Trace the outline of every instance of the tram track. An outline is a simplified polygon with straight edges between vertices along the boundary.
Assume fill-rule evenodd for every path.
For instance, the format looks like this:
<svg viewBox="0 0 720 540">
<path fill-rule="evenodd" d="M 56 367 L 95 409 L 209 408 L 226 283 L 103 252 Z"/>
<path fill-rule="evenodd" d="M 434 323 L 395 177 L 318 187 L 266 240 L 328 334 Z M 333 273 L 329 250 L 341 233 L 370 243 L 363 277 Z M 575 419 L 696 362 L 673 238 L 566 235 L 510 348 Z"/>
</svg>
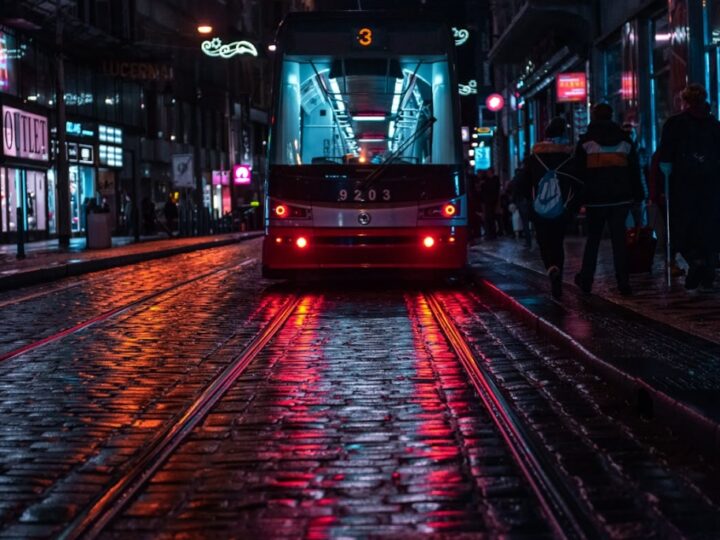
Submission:
<svg viewBox="0 0 720 540">
<path fill-rule="evenodd" d="M 179 290 L 196 282 L 250 265 L 257 261 L 253 257 L 238 264 L 227 265 L 176 283 L 152 292 L 130 302 L 114 308 L 43 338 L 6 352 L 0 354 L 0 362 L 6 361 L 36 350 L 65 338 L 133 309 L 170 292 Z"/>
<path fill-rule="evenodd" d="M 68 526 L 58 538 L 72 540 L 79 538 L 96 538 L 106 525 L 119 513 L 142 486 L 158 469 L 193 429 L 197 426 L 207 413 L 225 394 L 265 346 L 280 330 L 299 304 L 301 298 L 293 295 L 288 298 L 284 305 L 246 347 L 244 351 L 213 380 L 191 405 L 149 443 L 146 450 L 132 463 L 121 477 L 102 493 L 100 497 Z"/>
<path fill-rule="evenodd" d="M 344 390 L 359 393 L 357 406 L 349 407 L 355 402 L 347 396 L 343 409 L 366 408 L 377 390 L 373 377 L 352 381 L 352 376 L 363 371 L 354 371 L 353 362 L 341 363 L 344 368 L 338 368 L 338 345 L 349 351 L 366 348 L 370 351 L 362 361 L 366 363 L 373 358 L 373 345 L 364 341 L 364 330 L 356 329 L 345 317 L 349 310 L 373 304 L 366 299 L 357 300 L 349 294 L 332 295 L 327 308 L 328 301 L 309 302 L 310 296 L 291 289 L 279 299 L 277 310 L 255 335 L 233 354 L 232 360 L 210 382 L 206 382 L 178 411 L 115 475 L 62 532 L 59 537 L 64 539 L 108 537 L 123 537 L 129 529 L 117 526 L 127 520 L 126 512 L 137 519 L 138 513 L 131 510 L 152 491 L 152 485 L 158 486 L 156 477 L 161 472 L 166 479 L 175 465 L 167 465 L 180 457 L 181 464 L 185 445 L 197 445 L 202 432 L 201 425 L 208 416 L 227 416 L 234 433 L 244 434 L 243 438 L 230 437 L 241 449 L 258 445 L 258 453 L 273 453 L 262 447 L 264 439 L 253 432 L 265 433 L 273 442 L 289 437 L 292 442 L 292 431 L 285 432 L 287 417 L 275 417 L 263 411 L 263 395 L 276 396 L 271 400 L 275 409 L 297 403 L 302 424 L 309 422 L 314 426 L 302 439 L 307 438 L 309 446 L 317 446 L 321 425 L 331 426 L 337 417 L 348 413 L 332 412 L 333 406 L 323 401 L 323 394 L 314 392 L 312 386 L 302 388 L 305 376 L 291 373 L 293 369 L 304 366 L 316 377 L 326 379 L 333 389 L 327 396 L 332 404 Z M 414 441 L 413 432 L 403 431 L 408 424 L 405 418 L 395 427 L 396 431 L 391 442 L 383 443 L 400 449 L 403 455 L 412 456 L 420 448 L 437 445 L 437 453 L 429 452 L 425 456 L 435 455 L 442 462 L 452 455 L 457 455 L 460 464 L 458 471 L 472 463 L 472 453 L 468 454 L 466 435 L 460 426 L 458 414 L 463 418 L 462 426 L 467 427 L 468 406 L 482 413 L 475 413 L 487 418 L 486 424 L 501 447 L 510 467 L 516 476 L 524 487 L 518 489 L 532 506 L 539 522 L 556 538 L 566 539 L 587 538 L 601 538 L 612 536 L 607 524 L 590 507 L 586 498 L 578 495 L 579 486 L 569 474 L 567 468 L 568 464 L 560 465 L 552 443 L 535 432 L 536 425 L 508 394 L 507 383 L 492 370 L 492 352 L 470 339 L 467 330 L 467 321 L 453 302 L 466 302 L 465 308 L 474 309 L 471 304 L 482 301 L 471 293 L 453 293 L 422 291 L 414 295 L 404 292 L 405 311 L 401 313 L 397 306 L 397 293 L 386 293 L 387 303 L 393 307 L 386 319 L 375 317 L 376 312 L 366 313 L 360 317 L 369 317 L 368 330 L 393 335 L 393 331 L 383 327 L 395 324 L 400 331 L 395 346 L 389 343 L 385 360 L 407 361 L 407 349 L 402 348 L 402 336 L 412 331 L 415 336 L 413 360 L 397 369 L 385 368 L 390 386 L 418 399 L 426 399 L 437 391 L 441 396 L 446 392 L 455 397 L 443 400 L 453 419 L 447 424 L 449 430 L 445 436 L 429 435 L 442 425 L 441 416 L 430 418 L 440 402 L 422 408 L 430 442 L 411 442 L 409 447 L 404 441 Z M 361 432 L 371 441 L 392 431 L 395 404 L 387 403 L 386 398 L 374 403 L 382 417 L 378 431 Z M 453 409 L 453 401 L 457 402 L 459 380 L 452 377 L 455 369 L 460 373 L 472 403 L 460 404 L 461 409 Z M 294 471 L 286 476 L 281 476 L 280 484 L 291 484 L 299 478 L 311 478 L 323 474 L 312 470 Z M 405 473 L 390 473 L 378 468 L 371 476 L 388 478 L 387 483 L 395 490 Z M 232 461 L 235 451 L 241 456 L 240 469 L 247 467 L 248 459 L 231 444 L 229 457 L 220 459 L 233 472 Z M 320 410 L 329 411 L 327 418 L 310 416 L 303 402 L 306 397 Z M 216 482 L 224 470 L 215 468 L 217 461 L 209 458 L 204 467 L 198 462 L 198 468 L 208 470 Z M 667 518 L 659 513 L 649 517 L 641 509 L 637 515 L 655 522 L 661 531 L 667 525 Z M 492 496 L 478 489 L 479 484 L 465 496 L 479 499 L 492 506 Z M 349 443 L 362 437 L 352 428 L 346 433 L 343 419 L 338 428 Z M 302 359 L 311 344 L 315 347 L 328 343 L 327 357 L 317 349 L 311 355 L 315 360 Z M 239 428 L 241 418 L 265 419 L 260 424 L 254 423 L 252 432 Z M 248 485 L 238 484 L 239 489 L 259 490 L 264 488 L 255 475 Z M 469 435 L 470 440 L 486 442 L 488 435 L 478 423 L 480 431 Z M 243 408 L 230 405 L 244 392 L 252 392 L 252 399 L 242 399 Z M 194 487 L 175 482 L 172 487 L 180 492 L 192 493 Z M 356 341 L 347 337 L 336 338 L 349 330 L 356 330 Z M 466 467 L 462 475 L 469 475 L 461 482 L 472 482 L 473 476 Z M 451 362 L 458 367 L 448 368 L 448 353 L 455 357 Z M 183 504 L 192 502 L 192 495 L 182 495 Z M 441 348 L 429 348 L 423 352 L 422 347 L 432 342 Z M 274 381 L 281 381 L 285 390 L 279 393 Z M 240 384 L 241 380 L 252 381 L 252 389 Z M 331 489 L 331 482 L 325 478 L 322 489 Z M 434 376 L 430 376 L 424 362 L 430 362 Z M 362 425 L 370 426 L 371 418 L 361 418 Z M 412 491 L 404 496 L 401 491 L 399 497 L 415 497 Z M 484 330 L 493 339 L 491 327 Z M 202 457 L 193 452 L 192 457 L 202 461 Z M 312 340 L 299 337 L 303 335 L 312 336 Z M 507 353 L 506 343 L 499 345 Z M 314 490 L 320 497 L 319 484 Z M 159 524 L 163 517 L 154 515 Z M 332 453 L 336 451 L 329 448 L 323 452 Z M 246 477 L 240 472 L 235 479 Z M 324 501 L 333 501 L 326 494 Z M 218 430 L 216 420 L 212 431 Z M 577 426 L 579 432 L 584 430 L 584 426 Z M 349 298 L 350 307 L 343 304 Z M 204 484 L 196 478 L 193 483 Z M 294 321 L 292 325 L 287 323 L 292 317 Z M 279 484 L 271 484 L 276 491 Z M 302 334 L 303 325 L 309 326 Z M 487 519 L 478 514 L 476 519 Z M 175 518 L 170 515 L 167 524 Z M 233 410 L 232 415 L 222 413 Z M 192 508 L 205 508 L 193 504 Z M 373 306 L 379 313 L 383 310 Z M 368 364 L 365 369 L 374 369 Z M 331 478 L 344 476 L 336 474 Z M 408 458 L 400 458 L 402 463 Z M 363 461 L 368 466 L 372 463 Z"/>
<path fill-rule="evenodd" d="M 463 366 L 472 384 L 506 443 L 515 460 L 534 492 L 557 537 L 562 539 L 591 538 L 599 536 L 596 524 L 591 520 L 589 511 L 577 501 L 577 497 L 557 472 L 551 463 L 552 459 L 542 445 L 532 436 L 489 373 L 478 362 L 470 346 L 436 296 L 432 293 L 424 295 L 424 299 L 433 315 Z"/>
</svg>

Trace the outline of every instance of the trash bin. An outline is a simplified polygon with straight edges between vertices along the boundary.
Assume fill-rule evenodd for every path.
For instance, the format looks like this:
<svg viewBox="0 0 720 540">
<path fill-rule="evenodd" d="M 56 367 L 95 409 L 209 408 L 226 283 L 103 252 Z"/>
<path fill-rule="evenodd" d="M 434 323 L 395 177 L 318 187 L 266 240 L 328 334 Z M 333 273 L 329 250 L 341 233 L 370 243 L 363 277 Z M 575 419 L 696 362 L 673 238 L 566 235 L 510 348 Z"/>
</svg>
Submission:
<svg viewBox="0 0 720 540">
<path fill-rule="evenodd" d="M 99 249 L 110 248 L 112 244 L 111 238 L 110 213 L 89 213 L 87 219 L 87 248 L 92 249 Z"/>
</svg>

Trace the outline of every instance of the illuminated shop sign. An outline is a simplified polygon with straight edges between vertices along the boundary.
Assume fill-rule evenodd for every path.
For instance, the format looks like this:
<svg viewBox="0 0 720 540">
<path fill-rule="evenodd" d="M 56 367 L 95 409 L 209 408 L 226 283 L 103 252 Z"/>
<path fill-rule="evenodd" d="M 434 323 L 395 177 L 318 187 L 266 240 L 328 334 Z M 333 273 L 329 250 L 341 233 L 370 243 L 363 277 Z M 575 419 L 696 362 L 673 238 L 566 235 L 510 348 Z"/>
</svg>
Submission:
<svg viewBox="0 0 720 540">
<path fill-rule="evenodd" d="M 68 161 L 75 162 L 78 160 L 78 147 L 77 143 L 68 142 L 66 145 L 66 153 Z"/>
<path fill-rule="evenodd" d="M 452 30 L 456 46 L 460 46 L 467 42 L 469 35 L 469 30 L 462 28 L 453 27 Z"/>
<path fill-rule="evenodd" d="M 5 156 L 9 156 L 41 161 L 47 161 L 49 157 L 48 132 L 47 117 L 3 105 L 2 109 L 3 151 Z"/>
<path fill-rule="evenodd" d="M 126 79 L 148 81 L 172 81 L 174 78 L 173 68 L 169 65 L 144 62 L 134 62 L 122 61 L 106 60 L 101 63 L 101 68 L 104 75 Z"/>
<path fill-rule="evenodd" d="M 258 56 L 258 52 L 253 44 L 247 41 L 237 41 L 225 44 L 222 43 L 221 39 L 216 37 L 211 40 L 202 41 L 201 48 L 202 52 L 207 55 L 213 57 L 218 57 L 226 59 L 238 55 L 245 55 Z"/>
<path fill-rule="evenodd" d="M 93 146 L 89 145 L 79 144 L 79 150 L 78 159 L 79 163 L 85 164 L 89 164 L 94 165 L 94 150 Z"/>
<path fill-rule="evenodd" d="M 246 185 L 251 183 L 251 166 L 246 164 L 233 165 L 232 175 L 233 179 L 235 185 Z"/>
<path fill-rule="evenodd" d="M 79 137 L 94 137 L 95 131 L 89 128 L 85 125 L 78 122 L 66 121 L 66 134 Z"/>
<path fill-rule="evenodd" d="M 581 102 L 587 100 L 587 87 L 586 74 L 583 72 L 576 72 L 574 73 L 562 73 L 557 75 L 556 80 L 556 88 L 557 102 Z"/>
<path fill-rule="evenodd" d="M 0 90 L 5 90 L 9 85 L 9 64 L 7 54 L 7 40 L 5 34 L 0 34 Z"/>
<path fill-rule="evenodd" d="M 122 144 L 123 134 L 122 129 L 109 126 L 105 125 L 98 125 L 98 137 L 100 142 L 112 143 L 117 144 Z"/>
<path fill-rule="evenodd" d="M 212 184 L 215 185 L 225 185 L 225 186 L 229 185 L 229 171 L 217 170 L 212 170 Z"/>
<path fill-rule="evenodd" d="M 104 144 L 99 144 L 99 161 L 100 165 L 112 167 L 123 167 L 123 156 L 122 147 L 112 146 Z"/>
</svg>

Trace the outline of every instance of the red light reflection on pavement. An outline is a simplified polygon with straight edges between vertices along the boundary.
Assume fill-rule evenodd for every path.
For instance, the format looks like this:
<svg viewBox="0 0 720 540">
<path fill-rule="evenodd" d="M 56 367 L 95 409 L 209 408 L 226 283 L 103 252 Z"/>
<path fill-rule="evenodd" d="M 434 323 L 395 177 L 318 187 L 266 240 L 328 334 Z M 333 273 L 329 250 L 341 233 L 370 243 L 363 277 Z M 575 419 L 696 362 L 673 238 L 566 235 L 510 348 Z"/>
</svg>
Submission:
<svg viewBox="0 0 720 540">
<path fill-rule="evenodd" d="M 433 467 L 424 474 L 424 490 L 430 500 L 437 499 L 436 507 L 426 513 L 423 532 L 445 532 L 449 530 L 472 530 L 482 525 L 472 504 L 473 479 L 463 464 L 464 459 L 450 422 L 457 421 L 456 414 L 469 410 L 469 395 L 460 365 L 421 294 L 412 298 L 406 298 L 410 319 L 417 322 L 412 326 L 413 339 L 417 353 L 414 366 L 418 376 L 415 386 L 422 412 L 419 416 L 421 423 L 415 432 L 421 444 L 414 453 L 432 461 Z"/>
</svg>

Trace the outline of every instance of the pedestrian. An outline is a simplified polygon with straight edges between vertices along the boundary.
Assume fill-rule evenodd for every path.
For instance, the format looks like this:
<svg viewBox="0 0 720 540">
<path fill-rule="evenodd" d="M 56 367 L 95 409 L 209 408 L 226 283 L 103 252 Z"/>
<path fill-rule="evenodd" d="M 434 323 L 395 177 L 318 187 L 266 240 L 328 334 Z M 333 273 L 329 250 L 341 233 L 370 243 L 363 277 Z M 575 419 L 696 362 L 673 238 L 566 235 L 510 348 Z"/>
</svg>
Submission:
<svg viewBox="0 0 720 540">
<path fill-rule="evenodd" d="M 168 194 L 168 197 L 166 201 L 164 206 L 163 211 L 165 217 L 167 230 L 169 236 L 173 236 L 175 230 L 177 225 L 178 215 L 178 208 L 176 203 L 172 194 Z"/>
<path fill-rule="evenodd" d="M 712 288 L 715 277 L 715 268 L 720 247 L 720 179 L 717 174 L 720 167 L 720 123 L 711 115 L 705 88 L 698 84 L 690 84 L 682 93 L 684 110 L 668 119 L 663 129 L 659 152 L 660 169 L 669 177 L 669 195 L 671 240 L 674 248 L 678 250 L 689 266 L 685 282 L 685 289 L 693 290 L 699 287 Z"/>
<path fill-rule="evenodd" d="M 604 228 L 607 223 L 610 232 L 616 281 L 621 295 L 628 296 L 633 293 L 629 283 L 625 222 L 632 204 L 643 200 L 644 193 L 636 147 L 630 136 L 612 119 L 613 111 L 609 104 L 601 103 L 593 107 L 587 133 L 581 137 L 576 148 L 576 163 L 578 175 L 584 185 L 583 191 L 588 233 L 580 272 L 575 277 L 575 283 L 586 295 L 591 292 L 596 268 L 599 248 Z"/>
<path fill-rule="evenodd" d="M 485 228 L 485 240 L 495 240 L 497 235 L 496 214 L 499 203 L 500 187 L 500 177 L 489 170 L 481 187 L 481 196 L 483 211 L 483 217 Z"/>
<path fill-rule="evenodd" d="M 533 201 L 530 207 L 530 218 L 535 227 L 536 237 L 540 252 L 550 283 L 552 297 L 558 299 L 562 296 L 562 282 L 565 256 L 564 251 L 564 238 L 568 224 L 573 218 L 577 210 L 582 186 L 575 173 L 574 149 L 566 136 L 566 122 L 562 117 L 556 117 L 551 120 L 545 130 L 545 139 L 535 144 L 516 177 L 517 198 L 528 201 Z"/>
</svg>

